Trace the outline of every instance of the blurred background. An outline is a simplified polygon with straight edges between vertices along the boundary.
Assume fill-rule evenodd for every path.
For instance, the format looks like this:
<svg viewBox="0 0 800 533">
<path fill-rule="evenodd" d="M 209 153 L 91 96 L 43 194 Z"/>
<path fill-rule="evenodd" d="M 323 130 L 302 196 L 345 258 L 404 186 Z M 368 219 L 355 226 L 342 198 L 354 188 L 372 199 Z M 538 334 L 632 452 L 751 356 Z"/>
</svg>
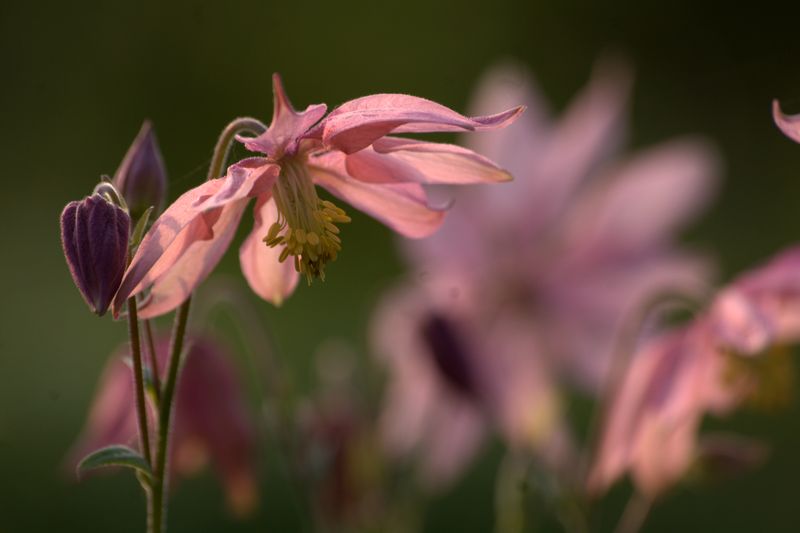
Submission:
<svg viewBox="0 0 800 533">
<path fill-rule="evenodd" d="M 512 1 L 298 2 L 239 1 L 179 2 L 3 2 L 0 8 L 2 143 L 5 188 L 0 216 L 3 251 L 0 323 L 0 533 L 33 531 L 134 532 L 143 530 L 143 499 L 132 475 L 96 476 L 76 485 L 63 468 L 64 456 L 81 429 L 99 375 L 110 352 L 125 339 L 125 324 L 89 314 L 70 278 L 59 245 L 58 216 L 66 202 L 86 196 L 101 175 L 113 173 L 145 117 L 153 121 L 169 173 L 171 198 L 203 179 L 217 133 L 231 118 L 247 114 L 269 121 L 272 103 L 270 74 L 280 72 L 296 107 L 322 102 L 332 105 L 378 91 L 416 94 L 464 111 L 479 75 L 500 60 L 514 59 L 529 67 L 554 107 L 560 110 L 587 80 L 597 56 L 612 53 L 629 61 L 635 72 L 630 145 L 643 146 L 680 134 L 697 133 L 714 140 L 724 158 L 724 183 L 714 207 L 683 238 L 718 255 L 723 280 L 799 239 L 800 147 L 782 136 L 771 121 L 770 100 L 779 98 L 787 112 L 800 112 L 800 41 L 797 34 L 797 14 L 767 2 L 741 9 L 704 0 L 661 2 Z M 359 213 L 345 229 L 345 251 L 328 270 L 328 281 L 301 288 L 279 311 L 249 295 L 281 362 L 292 371 L 299 391 L 313 391 L 313 354 L 333 342 L 369 365 L 365 328 L 378 295 L 404 272 L 391 231 Z M 768 416 L 741 414 L 725 425 L 762 438 L 774 447 L 768 463 L 759 470 L 717 486 L 677 490 L 653 512 L 645 530 L 797 531 L 796 478 L 800 470 L 800 403 L 794 400 L 788 409 Z M 248 521 L 235 521 L 225 511 L 221 489 L 209 471 L 178 485 L 170 509 L 171 531 L 294 531 L 304 524 L 269 435 L 260 445 L 261 506 Z M 432 499 L 423 514 L 424 531 L 490 531 L 493 525 L 494 477 L 502 451 L 495 442 L 452 491 Z M 235 253 L 229 253 L 218 272 L 244 287 Z"/>
</svg>

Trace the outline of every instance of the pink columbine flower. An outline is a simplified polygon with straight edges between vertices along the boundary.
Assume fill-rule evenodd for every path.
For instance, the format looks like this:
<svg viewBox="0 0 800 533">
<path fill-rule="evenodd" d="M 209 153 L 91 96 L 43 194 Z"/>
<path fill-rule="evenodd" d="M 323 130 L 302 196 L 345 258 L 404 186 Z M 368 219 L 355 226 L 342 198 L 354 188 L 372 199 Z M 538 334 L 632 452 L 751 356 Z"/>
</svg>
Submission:
<svg viewBox="0 0 800 533">
<path fill-rule="evenodd" d="M 226 489 L 229 508 L 237 515 L 245 514 L 253 510 L 258 500 L 257 481 L 255 475 L 255 428 L 247 409 L 229 354 L 216 342 L 208 337 L 191 337 L 177 390 L 169 467 L 172 475 L 187 476 L 195 472 L 210 459 Z M 138 447 L 138 433 L 135 409 L 132 370 L 124 359 L 128 357 L 127 345 L 115 353 L 109 361 L 103 374 L 83 432 L 70 454 L 70 461 L 75 464 L 85 455 L 101 447 L 116 444 Z M 170 339 L 165 335 L 156 341 L 159 369 L 163 373 L 167 363 Z M 151 409 L 150 423 L 154 422 L 154 413 Z"/>
<path fill-rule="evenodd" d="M 254 228 L 240 249 L 241 269 L 254 292 L 277 305 L 294 290 L 300 273 L 308 278 L 323 277 L 326 264 L 336 258 L 341 246 L 338 224 L 350 221 L 342 209 L 316 195 L 317 185 L 410 238 L 427 236 L 439 226 L 445 214 L 429 206 L 424 184 L 440 183 L 456 184 L 509 181 L 510 175 L 489 160 L 469 150 L 448 144 L 424 142 L 388 134 L 482 130 L 506 126 L 521 114 L 522 106 L 492 116 L 466 117 L 430 100 L 399 94 L 377 94 L 346 102 L 326 115 L 326 106 L 318 103 L 298 113 L 288 100 L 279 77 L 274 75 L 274 116 L 268 129 L 258 137 L 240 139 L 249 150 L 263 154 L 232 165 L 225 177 L 209 181 L 181 195 L 158 219 L 143 240 L 130 265 L 114 304 L 117 312 L 127 298 L 149 288 L 149 296 L 141 305 L 140 316 L 146 318 L 166 313 L 181 303 L 215 266 L 229 244 L 249 199 L 256 198 Z"/>
<path fill-rule="evenodd" d="M 714 191 L 716 159 L 706 143 L 696 140 L 671 141 L 628 158 L 614 157 L 624 135 L 623 117 L 629 93 L 630 77 L 619 68 L 601 67 L 559 121 L 552 120 L 530 78 L 512 68 L 493 70 L 480 87 L 476 104 L 477 112 L 513 101 L 526 104 L 526 113 L 510 127 L 480 137 L 472 147 L 497 161 L 515 175 L 515 182 L 487 188 L 462 188 L 454 195 L 455 203 L 441 229 L 430 238 L 404 243 L 416 280 L 389 295 L 376 316 L 375 350 L 388 362 L 391 377 L 385 410 L 385 437 L 391 451 L 421 450 L 431 476 L 450 477 L 473 456 L 488 419 L 514 447 L 531 447 L 556 469 L 570 463 L 571 443 L 562 412 L 560 387 L 566 380 L 596 392 L 604 382 L 613 347 L 622 326 L 647 296 L 662 289 L 694 290 L 705 285 L 706 262 L 676 246 L 674 234 L 704 208 Z M 469 353 L 470 373 L 482 376 L 480 401 L 457 394 L 425 342 L 422 325 L 432 310 L 454 325 Z"/>
<path fill-rule="evenodd" d="M 644 343 L 632 360 L 605 424 L 598 455 L 589 478 L 589 487 L 595 491 L 603 491 L 628 470 L 642 492 L 654 497 L 679 480 L 702 451 L 697 434 L 705 413 L 725 414 L 746 399 L 766 395 L 779 399 L 787 385 L 784 379 L 786 368 L 770 365 L 776 363 L 780 365 L 785 356 L 773 348 L 800 340 L 800 247 L 795 247 L 779 255 L 764 266 L 741 276 L 718 293 L 708 310 L 688 325 L 662 334 Z"/>
<path fill-rule="evenodd" d="M 714 151 L 701 139 L 672 140 L 627 157 L 616 155 L 626 130 L 624 120 L 630 85 L 628 73 L 617 65 L 603 64 L 558 121 L 553 121 L 528 75 L 507 67 L 492 71 L 477 91 L 476 110 L 502 105 L 509 100 L 525 102 L 529 110 L 516 124 L 492 135 L 470 140 L 471 147 L 499 162 L 517 178 L 513 183 L 487 189 L 465 188 L 455 193 L 456 204 L 440 231 L 430 238 L 406 243 L 411 262 L 419 272 L 437 272 L 461 281 L 458 291 L 479 291 L 474 300 L 515 310 L 528 328 L 534 328 L 544 355 L 563 376 L 593 391 L 602 385 L 620 326 L 649 295 L 665 289 L 695 291 L 704 286 L 709 270 L 705 259 L 676 245 L 675 234 L 704 209 L 715 191 L 717 162 Z"/>
</svg>

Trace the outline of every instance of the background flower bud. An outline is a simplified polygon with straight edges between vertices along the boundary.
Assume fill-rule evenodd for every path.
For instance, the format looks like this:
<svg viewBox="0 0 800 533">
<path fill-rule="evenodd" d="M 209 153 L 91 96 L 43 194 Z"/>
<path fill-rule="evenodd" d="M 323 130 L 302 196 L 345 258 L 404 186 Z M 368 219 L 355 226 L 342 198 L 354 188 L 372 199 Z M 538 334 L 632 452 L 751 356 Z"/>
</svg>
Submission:
<svg viewBox="0 0 800 533">
<path fill-rule="evenodd" d="M 154 206 L 157 212 L 161 211 L 165 202 L 167 180 L 166 171 L 161 153 L 150 121 L 145 121 L 114 176 L 113 183 L 123 196 L 128 205 L 131 214 L 134 220 L 138 219 L 150 206 Z"/>
<path fill-rule="evenodd" d="M 99 193 L 79 201 L 70 202 L 64 209 L 61 216 L 61 238 L 65 257 L 74 281 L 91 310 L 101 316 L 105 313 L 120 284 L 126 265 L 130 226 L 130 217 L 124 210 L 106 200 Z"/>
</svg>

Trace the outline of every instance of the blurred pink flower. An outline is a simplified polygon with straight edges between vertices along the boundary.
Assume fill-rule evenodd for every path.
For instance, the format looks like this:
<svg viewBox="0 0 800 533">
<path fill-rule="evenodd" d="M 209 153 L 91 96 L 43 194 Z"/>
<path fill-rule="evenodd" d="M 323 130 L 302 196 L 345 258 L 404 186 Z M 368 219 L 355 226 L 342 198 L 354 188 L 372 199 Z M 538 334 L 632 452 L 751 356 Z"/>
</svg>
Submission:
<svg viewBox="0 0 800 533">
<path fill-rule="evenodd" d="M 197 471 L 210 459 L 226 488 L 229 507 L 237 515 L 246 514 L 254 509 L 258 501 L 258 492 L 255 471 L 255 430 L 228 355 L 216 342 L 204 337 L 193 337 L 190 342 L 177 390 L 169 466 L 173 477 L 177 475 L 187 476 Z M 69 455 L 71 463 L 75 464 L 85 455 L 101 447 L 116 444 L 138 447 L 132 371 L 125 361 L 128 354 L 126 346 L 115 353 L 106 366 L 84 429 L 78 441 Z M 165 368 L 169 350 L 169 337 L 162 337 L 156 341 L 156 350 L 161 371 Z M 154 413 L 151 409 L 150 423 L 154 421 Z"/>
<path fill-rule="evenodd" d="M 764 362 L 781 358 L 781 354 L 767 353 L 771 348 L 800 340 L 800 247 L 795 247 L 779 255 L 764 266 L 741 276 L 718 293 L 707 312 L 689 324 L 646 341 L 632 360 L 605 423 L 598 453 L 589 478 L 589 488 L 594 491 L 603 491 L 628 470 L 642 493 L 655 496 L 679 480 L 702 451 L 698 446 L 698 429 L 705 413 L 725 414 L 749 397 L 765 392 L 773 396 L 784 394 L 785 379 Z"/>
<path fill-rule="evenodd" d="M 593 391 L 604 382 L 612 348 L 622 323 L 648 296 L 665 289 L 691 291 L 704 287 L 709 268 L 704 258 L 675 246 L 675 234 L 704 209 L 716 190 L 717 159 L 713 150 L 699 139 L 673 140 L 624 158 L 614 157 L 625 135 L 624 119 L 630 84 L 629 74 L 618 65 L 602 64 L 558 122 L 552 122 L 529 77 L 505 67 L 491 72 L 477 91 L 476 112 L 512 100 L 525 102 L 529 111 L 514 125 L 496 133 L 469 140 L 471 146 L 504 165 L 515 177 L 515 182 L 487 189 L 468 188 L 455 192 L 456 205 L 438 233 L 427 239 L 407 243 L 410 260 L 419 272 L 459 273 L 460 291 L 477 291 L 476 300 L 496 309 L 510 308 L 518 316 L 524 316 L 524 330 L 535 328 L 543 356 L 565 375 Z"/>
<path fill-rule="evenodd" d="M 239 250 L 243 273 L 253 290 L 263 298 L 278 304 L 294 290 L 300 272 L 308 278 L 323 277 L 326 263 L 336 258 L 341 243 L 336 224 L 349 221 L 343 210 L 317 196 L 317 185 L 408 237 L 422 237 L 431 234 L 440 224 L 444 213 L 430 207 L 422 184 L 437 183 L 453 184 L 507 181 L 511 177 L 489 160 L 469 150 L 452 145 L 418 141 L 387 134 L 482 130 L 503 127 L 517 118 L 524 108 L 515 107 L 499 114 L 468 118 L 429 100 L 401 94 L 376 94 L 346 102 L 327 115 L 325 104 L 312 105 L 299 113 L 291 106 L 278 76 L 274 75 L 274 116 L 268 130 L 256 138 L 239 138 L 248 149 L 265 155 L 246 159 L 230 167 L 225 177 L 211 180 L 183 194 L 158 219 L 143 240 L 127 272 L 114 302 L 116 312 L 129 296 L 151 289 L 140 310 L 141 318 L 156 316 L 176 308 L 213 269 L 230 243 L 249 198 L 256 198 L 254 229 Z"/>
<path fill-rule="evenodd" d="M 647 296 L 666 289 L 688 291 L 704 287 L 708 268 L 703 258 L 675 247 L 674 234 L 704 209 L 714 190 L 717 163 L 712 149 L 696 138 L 672 141 L 623 160 L 612 158 L 625 135 L 623 121 L 631 81 L 623 68 L 603 66 L 557 122 L 553 122 L 529 77 L 509 67 L 492 71 L 481 84 L 476 101 L 477 112 L 512 102 L 524 102 L 528 111 L 509 128 L 471 140 L 471 147 L 504 165 L 515 176 L 515 182 L 486 188 L 461 188 L 454 196 L 455 204 L 439 232 L 429 238 L 404 244 L 417 282 L 390 295 L 376 317 L 375 347 L 390 365 L 391 377 L 384 415 L 386 445 L 400 453 L 422 448 L 429 478 L 451 479 L 476 451 L 488 415 L 513 446 L 531 446 L 554 469 L 571 463 L 572 442 L 562 417 L 559 384 L 564 378 L 594 391 L 604 382 L 613 347 L 622 325 Z M 446 376 L 425 333 L 425 322 L 435 315 L 454 327 L 464 354 L 462 362 L 479 392 L 469 397 Z"/>
<path fill-rule="evenodd" d="M 776 100 L 773 101 L 773 118 L 776 124 L 786 136 L 790 138 L 796 142 L 800 143 L 800 115 L 789 115 L 785 114 L 781 111 L 779 102 Z"/>
</svg>

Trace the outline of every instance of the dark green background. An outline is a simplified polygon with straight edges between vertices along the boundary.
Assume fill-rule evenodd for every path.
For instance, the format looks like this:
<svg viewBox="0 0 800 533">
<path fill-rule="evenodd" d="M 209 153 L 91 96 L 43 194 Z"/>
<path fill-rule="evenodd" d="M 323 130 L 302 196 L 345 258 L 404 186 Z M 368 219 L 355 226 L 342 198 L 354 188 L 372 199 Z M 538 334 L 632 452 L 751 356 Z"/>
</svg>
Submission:
<svg viewBox="0 0 800 533">
<path fill-rule="evenodd" d="M 691 243 L 717 251 L 725 277 L 798 240 L 800 229 L 800 148 L 780 135 L 770 119 L 770 100 L 778 96 L 790 111 L 800 112 L 800 18 L 785 5 L 759 2 L 740 10 L 734 3 L 703 1 L 640 2 L 410 0 L 403 2 L 72 2 L 3 2 L 0 8 L 0 163 L 2 167 L 0 311 L 0 533 L 38 531 L 141 532 L 143 505 L 135 482 L 128 476 L 91 479 L 79 485 L 68 482 L 58 468 L 64 453 L 77 434 L 106 356 L 125 337 L 124 325 L 89 315 L 70 279 L 60 251 L 57 218 L 64 204 L 87 194 L 101 173 L 113 173 L 144 117 L 153 119 L 169 171 L 172 197 L 201 180 L 217 133 L 233 116 L 252 115 L 268 120 L 271 112 L 270 75 L 276 70 L 283 75 L 289 94 L 298 107 L 323 101 L 330 105 L 373 92 L 408 92 L 464 110 L 476 78 L 498 59 L 515 58 L 529 65 L 558 109 L 585 82 L 594 60 L 603 52 L 620 53 L 634 64 L 637 78 L 633 110 L 633 146 L 641 146 L 683 133 L 702 133 L 716 140 L 725 160 L 725 184 L 713 209 L 686 237 Z M 346 248 L 324 284 L 301 288 L 280 312 L 257 302 L 283 356 L 302 376 L 317 345 L 334 336 L 362 347 L 368 314 L 380 291 L 402 272 L 389 230 L 361 215 L 345 232 Z M 762 435 L 775 446 L 770 462 L 756 473 L 712 489 L 681 489 L 655 511 L 647 528 L 651 531 L 797 531 L 800 518 L 796 478 L 800 472 L 800 409 L 795 401 L 787 411 L 770 417 L 740 416 L 729 425 L 754 435 Z M 298 523 L 282 480 L 269 465 L 275 451 L 265 446 L 262 511 L 249 523 L 229 523 L 223 511 L 220 491 L 210 474 L 181 484 L 171 509 L 172 531 L 292 531 Z M 482 461 L 452 494 L 434 501 L 426 518 L 429 531 L 488 531 L 492 522 L 492 481 L 498 453 Z M 221 270 L 238 276 L 236 257 L 230 253 Z"/>
</svg>

